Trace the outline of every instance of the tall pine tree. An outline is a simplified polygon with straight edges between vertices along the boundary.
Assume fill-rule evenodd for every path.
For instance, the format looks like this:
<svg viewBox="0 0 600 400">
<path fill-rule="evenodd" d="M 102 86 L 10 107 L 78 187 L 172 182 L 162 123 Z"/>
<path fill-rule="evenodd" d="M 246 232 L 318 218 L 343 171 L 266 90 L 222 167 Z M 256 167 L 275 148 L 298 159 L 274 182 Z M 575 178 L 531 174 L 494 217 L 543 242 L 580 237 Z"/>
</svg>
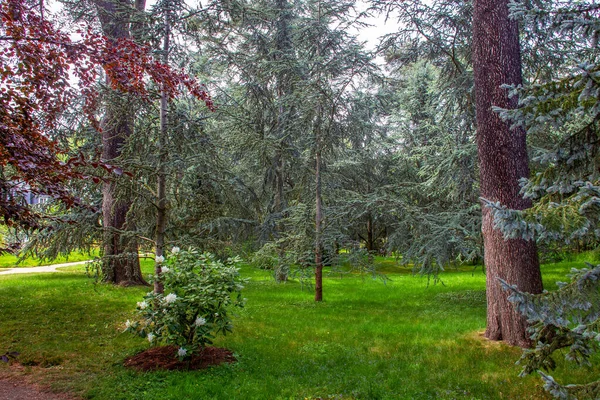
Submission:
<svg viewBox="0 0 600 400">
<path fill-rule="evenodd" d="M 477 119 L 477 141 L 479 160 L 481 196 L 490 201 L 499 202 L 513 209 L 524 209 L 531 206 L 531 202 L 520 194 L 519 180 L 529 176 L 525 131 L 520 127 L 513 128 L 510 123 L 502 120 L 492 107 L 514 109 L 517 105 L 517 99 L 509 96 L 508 90 L 501 85 L 519 85 L 522 81 L 518 23 L 509 18 L 508 1 L 476 0 L 474 4 L 473 21 L 473 62 Z M 507 293 L 502 290 L 500 279 L 528 293 L 539 293 L 543 290 L 536 246 L 534 241 L 521 238 L 505 239 L 501 231 L 495 228 L 492 209 L 484 206 L 482 225 L 484 244 L 484 262 L 486 270 L 487 322 L 486 337 L 492 340 L 502 340 L 512 345 L 527 347 L 531 344 L 527 332 L 526 318 L 519 314 L 509 302 Z"/>
</svg>

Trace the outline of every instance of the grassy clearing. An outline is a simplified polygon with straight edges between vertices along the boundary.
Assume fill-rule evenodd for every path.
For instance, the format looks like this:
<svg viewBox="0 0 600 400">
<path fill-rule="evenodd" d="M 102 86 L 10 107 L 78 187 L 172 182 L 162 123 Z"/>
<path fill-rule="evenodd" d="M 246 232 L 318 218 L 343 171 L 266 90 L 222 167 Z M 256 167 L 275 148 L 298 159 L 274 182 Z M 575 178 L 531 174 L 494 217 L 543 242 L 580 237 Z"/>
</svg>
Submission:
<svg viewBox="0 0 600 400">
<path fill-rule="evenodd" d="M 203 371 L 139 373 L 127 370 L 122 365 L 123 359 L 148 347 L 148 343 L 142 339 L 120 333 L 146 288 L 118 288 L 96 284 L 79 272 L 25 276 L 0 276 L 0 350 L 21 351 L 19 359 L 28 373 L 59 390 L 73 391 L 91 399 L 466 399 L 547 399 L 537 377 L 518 378 L 519 367 L 514 365 L 520 354 L 520 350 L 482 340 L 479 334 L 485 327 L 485 283 L 481 269 L 474 272 L 455 271 L 444 274 L 444 285 L 427 285 L 427 279 L 413 276 L 398 268 L 387 283 L 358 276 L 333 277 L 325 280 L 325 303 L 314 304 L 311 290 L 302 291 L 298 282 L 279 284 L 272 281 L 268 272 L 244 267 L 243 274 L 252 279 L 244 294 L 250 301 L 237 318 L 234 333 L 218 340 L 216 344 L 234 350 L 240 362 Z M 545 283 L 549 289 L 572 267 L 582 265 L 577 260 L 543 266 Z M 581 382 L 599 374 L 597 369 L 571 369 L 555 376 Z M 143 262 L 144 271 L 150 272 L 153 264 L 148 260 Z M 0 365 L 0 374 L 12 373 L 9 366 Z M 382 263 L 387 271 L 395 270 L 389 263 Z"/>
<path fill-rule="evenodd" d="M 92 259 L 99 254 L 97 250 L 90 253 L 84 252 L 74 252 L 66 256 L 60 256 L 53 260 L 47 260 L 34 257 L 29 257 L 19 261 L 19 257 L 11 254 L 6 254 L 0 255 L 0 269 L 19 267 L 33 267 L 43 265 L 51 265 L 71 262 L 84 261 Z"/>
</svg>

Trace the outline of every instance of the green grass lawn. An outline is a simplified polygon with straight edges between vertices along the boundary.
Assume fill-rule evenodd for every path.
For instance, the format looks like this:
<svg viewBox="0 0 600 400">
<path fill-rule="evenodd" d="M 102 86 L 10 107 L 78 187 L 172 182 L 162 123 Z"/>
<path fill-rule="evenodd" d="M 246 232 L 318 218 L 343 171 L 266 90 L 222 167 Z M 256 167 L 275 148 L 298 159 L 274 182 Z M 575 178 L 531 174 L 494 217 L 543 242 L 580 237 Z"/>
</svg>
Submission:
<svg viewBox="0 0 600 400">
<path fill-rule="evenodd" d="M 84 252 L 74 252 L 66 256 L 60 256 L 53 260 L 45 260 L 33 257 L 29 257 L 19 262 L 19 257 L 11 254 L 6 254 L 0 255 L 0 270 L 8 268 L 21 267 L 33 267 L 43 265 L 49 265 L 89 260 L 98 255 L 98 251 L 96 250 L 90 253 Z"/>
<path fill-rule="evenodd" d="M 391 279 L 387 283 L 355 275 L 329 277 L 324 284 L 325 303 L 315 304 L 313 293 L 296 282 L 276 284 L 267 272 L 244 267 L 242 274 L 252 279 L 243 293 L 249 302 L 235 320 L 234 333 L 219 339 L 216 344 L 234 350 L 239 362 L 202 371 L 139 373 L 122 367 L 123 359 L 147 348 L 148 341 L 121 332 L 127 319 L 132 317 L 135 304 L 149 288 L 123 288 L 96 284 L 79 271 L 57 274 L 0 276 L 0 351 L 19 351 L 25 373 L 58 390 L 71 391 L 91 399 L 481 399 L 548 399 L 537 376 L 518 378 L 520 367 L 514 364 L 522 351 L 500 344 L 487 342 L 479 336 L 485 327 L 485 282 L 482 270 L 445 272 L 443 276 L 444 285 L 427 285 L 427 279 L 411 275 L 387 262 L 382 262 Z M 543 269 L 546 287 L 551 290 L 572 266 L 581 267 L 580 261 L 544 265 Z M 572 382 L 588 380 L 600 373 L 600 368 L 589 369 L 570 368 L 554 376 Z M 0 374 L 16 373 L 7 365 L 0 365 Z M 151 272 L 151 261 L 143 261 L 144 271 Z"/>
</svg>

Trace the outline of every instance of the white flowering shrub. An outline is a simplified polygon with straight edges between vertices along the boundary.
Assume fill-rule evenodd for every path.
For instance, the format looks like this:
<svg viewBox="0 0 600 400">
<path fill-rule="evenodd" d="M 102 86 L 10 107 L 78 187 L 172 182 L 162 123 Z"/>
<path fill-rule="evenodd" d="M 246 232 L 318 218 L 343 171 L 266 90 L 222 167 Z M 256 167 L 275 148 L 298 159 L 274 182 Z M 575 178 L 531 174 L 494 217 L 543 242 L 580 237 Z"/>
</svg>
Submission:
<svg viewBox="0 0 600 400">
<path fill-rule="evenodd" d="M 194 250 L 184 251 L 175 246 L 162 261 L 162 273 L 156 278 L 164 284 L 164 294 L 147 293 L 143 301 L 137 304 L 138 319 L 134 321 L 127 321 L 127 331 L 134 333 L 146 338 L 150 343 L 160 345 L 175 345 L 179 349 L 176 356 L 182 359 L 187 358 L 201 348 L 211 343 L 215 335 L 232 331 L 231 311 L 232 307 L 243 307 L 245 302 L 241 295 L 245 280 L 239 277 L 239 269 L 235 266 L 240 262 L 240 258 L 231 258 L 223 262 L 215 259 L 214 255 L 207 253 L 201 254 Z"/>
</svg>

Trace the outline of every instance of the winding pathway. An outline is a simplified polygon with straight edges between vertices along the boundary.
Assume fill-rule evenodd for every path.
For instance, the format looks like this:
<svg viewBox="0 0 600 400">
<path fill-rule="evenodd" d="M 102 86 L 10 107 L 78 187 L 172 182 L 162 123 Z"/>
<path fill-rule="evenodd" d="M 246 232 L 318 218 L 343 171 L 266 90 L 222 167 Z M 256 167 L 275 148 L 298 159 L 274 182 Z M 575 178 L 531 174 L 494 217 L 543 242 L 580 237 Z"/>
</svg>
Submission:
<svg viewBox="0 0 600 400">
<path fill-rule="evenodd" d="M 11 268 L 7 270 L 0 271 L 0 275 L 15 274 L 45 273 L 55 272 L 59 272 L 58 268 L 85 264 L 88 261 L 81 261 L 77 262 L 65 263 L 45 266 L 33 267 L 27 267 Z"/>
</svg>

